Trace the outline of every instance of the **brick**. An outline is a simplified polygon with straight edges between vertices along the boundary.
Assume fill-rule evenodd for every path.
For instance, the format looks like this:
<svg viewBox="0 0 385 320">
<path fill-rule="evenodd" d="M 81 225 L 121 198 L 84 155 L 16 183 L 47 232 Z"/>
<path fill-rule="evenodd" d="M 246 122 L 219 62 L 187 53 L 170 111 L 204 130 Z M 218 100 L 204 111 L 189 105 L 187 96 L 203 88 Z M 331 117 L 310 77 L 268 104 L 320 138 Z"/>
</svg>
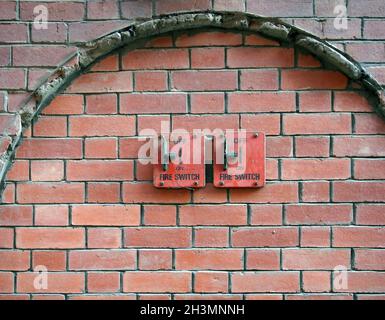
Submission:
<svg viewBox="0 0 385 320">
<path fill-rule="evenodd" d="M 243 0 L 217 0 L 215 1 L 214 2 L 214 10 L 223 11 L 238 11 L 242 12 L 245 11 L 245 4 Z"/>
<path fill-rule="evenodd" d="M 339 30 L 335 28 L 334 23 L 336 15 L 334 13 L 331 18 L 320 19 L 316 17 L 312 18 L 298 18 L 294 19 L 294 25 L 323 39 L 337 40 L 352 39 L 358 39 L 362 37 L 361 32 L 361 19 L 348 19 L 348 28 L 346 29 Z"/>
<path fill-rule="evenodd" d="M 27 24 L 21 23 L 3 23 L 1 24 L 0 33 L 0 42 L 5 44 L 6 43 L 26 43 L 28 40 L 28 28 Z M 16 50 L 20 47 L 15 47 L 12 49 Z"/>
<path fill-rule="evenodd" d="M 135 75 L 135 91 L 165 91 L 168 89 L 168 85 L 167 81 L 168 77 L 167 73 L 163 71 L 152 71 L 150 72 L 144 71 L 140 72 L 136 72 Z"/>
<path fill-rule="evenodd" d="M 38 227 L 34 228 L 18 228 L 16 231 L 16 244 L 18 248 L 48 249 L 62 249 L 79 248 L 83 248 L 85 244 L 85 236 L 84 229 L 80 228 L 51 228 Z"/>
<path fill-rule="evenodd" d="M 36 137 L 65 137 L 67 134 L 67 117 L 50 117 L 40 116 L 38 122 L 33 124 L 33 135 Z"/>
<path fill-rule="evenodd" d="M 362 17 L 360 16 L 379 17 L 384 17 L 385 15 L 385 10 L 384 3 L 380 0 L 373 0 L 367 1 L 358 0 L 351 2 L 348 5 L 349 16 L 355 16 Z"/>
<path fill-rule="evenodd" d="M 0 294 L 0 300 L 30 300 L 30 296 L 26 294 Z"/>
<path fill-rule="evenodd" d="M 305 300 L 325 300 L 327 301 L 332 300 L 330 301 L 339 300 L 353 300 L 353 296 L 348 294 L 306 294 L 304 295 L 285 295 L 285 299 L 288 300 L 300 300 L 298 301 Z"/>
<path fill-rule="evenodd" d="M 377 294 L 357 294 L 357 300 L 383 300 L 385 299 L 385 295 Z"/>
<path fill-rule="evenodd" d="M 81 139 L 68 139 L 40 138 L 26 138 L 17 150 L 16 157 L 20 159 L 22 158 L 33 159 L 76 159 L 82 157 L 82 143 Z"/>
<path fill-rule="evenodd" d="M 120 112 L 123 113 L 133 114 L 154 113 L 185 113 L 187 108 L 187 98 L 186 94 L 180 93 L 166 93 L 162 94 L 124 94 L 120 95 Z"/>
<path fill-rule="evenodd" d="M 306 271 L 302 273 L 303 281 L 303 288 L 305 292 L 330 292 L 331 288 L 331 276 L 330 272 L 322 271 Z"/>
<path fill-rule="evenodd" d="M 69 269 L 72 270 L 130 270 L 135 269 L 136 265 L 136 250 L 74 250 L 69 252 Z"/>
<path fill-rule="evenodd" d="M 37 266 L 42 266 L 46 267 L 48 271 L 65 271 L 66 269 L 66 263 L 67 259 L 66 256 L 66 252 L 62 250 L 60 251 L 48 250 L 50 251 L 33 251 L 32 254 L 32 266 L 34 270 Z"/>
<path fill-rule="evenodd" d="M 154 188 L 152 184 L 146 183 L 123 183 L 123 202 L 128 203 L 184 203 L 190 201 L 190 193 L 186 190 L 176 190 L 158 189 Z"/>
<path fill-rule="evenodd" d="M 333 17 L 335 16 L 334 11 L 335 6 L 338 5 L 346 5 L 346 0 L 315 0 L 315 12 L 317 16 L 328 17 Z"/>
<path fill-rule="evenodd" d="M 142 140 L 141 141 L 139 137 L 131 137 L 127 138 L 120 138 L 119 141 L 119 156 L 121 159 L 128 158 L 133 158 L 137 159 L 138 157 L 138 153 L 141 147 L 146 143 L 146 139 Z"/>
<path fill-rule="evenodd" d="M 139 270 L 163 270 L 172 269 L 172 259 L 173 254 L 171 250 L 154 250 L 148 249 L 150 250 L 139 250 Z"/>
<path fill-rule="evenodd" d="M 203 205 L 194 205 L 192 206 L 181 206 L 179 209 L 179 215 L 180 225 L 245 225 L 247 221 L 247 205 L 225 205 L 221 206 L 217 205 L 213 206 Z"/>
<path fill-rule="evenodd" d="M 132 294 L 113 294 L 115 295 L 107 294 L 83 294 L 79 295 L 71 295 L 69 296 L 69 300 L 136 300 L 136 295 Z"/>
<path fill-rule="evenodd" d="M 91 72 L 104 71 L 118 71 L 119 69 L 119 55 L 117 54 L 113 54 L 104 58 L 100 61 L 95 64 L 91 67 Z"/>
<path fill-rule="evenodd" d="M 111 19 L 115 19 L 119 18 L 119 3 L 113 0 L 102 0 L 104 1 L 96 0 L 98 1 L 93 1 L 88 4 L 87 7 L 87 18 L 89 19 L 96 20 Z"/>
<path fill-rule="evenodd" d="M 258 34 L 253 34 L 247 35 L 246 33 L 244 43 L 245 45 L 258 46 L 280 46 L 280 43 L 277 41 L 270 39 Z"/>
<path fill-rule="evenodd" d="M 229 94 L 229 102 L 228 100 L 229 108 L 229 112 L 274 112 L 295 111 L 295 94 L 288 92 L 284 92 L 260 92 L 252 93 L 244 92 L 240 93 L 238 92 Z"/>
<path fill-rule="evenodd" d="M 355 117 L 355 133 L 360 134 L 385 134 L 385 125 L 384 120 L 377 115 L 375 114 L 357 114 L 353 117 Z"/>
<path fill-rule="evenodd" d="M 175 253 L 175 266 L 177 270 L 238 270 L 243 269 L 243 249 L 209 249 L 201 250 L 197 250 L 177 250 Z"/>
<path fill-rule="evenodd" d="M 338 249 L 284 249 L 282 252 L 282 256 L 283 260 L 282 262 L 284 270 L 333 270 L 336 266 L 341 265 L 346 266 L 348 269 L 350 266 L 350 250 Z"/>
<path fill-rule="evenodd" d="M 207 0 L 198 0 L 193 3 L 189 2 L 191 1 L 184 0 L 176 1 L 178 2 L 167 0 L 160 0 L 162 1 L 157 0 L 156 3 L 156 12 L 157 14 L 161 14 L 181 11 L 202 10 L 206 10 L 211 9 L 211 1 Z"/>
<path fill-rule="evenodd" d="M 70 136 L 129 136 L 135 134 L 135 121 L 134 117 L 128 116 L 118 116 L 76 116 L 70 117 L 69 122 L 69 132 Z"/>
<path fill-rule="evenodd" d="M 144 47 L 149 48 L 162 48 L 173 47 L 173 39 L 170 37 L 172 36 L 156 36 L 158 37 L 151 38 L 147 41 Z M 144 1 L 146 0 L 142 0 Z"/>
<path fill-rule="evenodd" d="M 357 206 L 356 215 L 356 224 L 371 225 L 385 225 L 385 216 L 383 213 L 385 209 L 385 205 L 367 204 L 361 204 Z"/>
<path fill-rule="evenodd" d="M 233 90 L 237 89 L 237 73 L 233 71 L 221 70 L 214 70 L 212 71 L 174 71 L 172 74 L 172 88 L 177 90 L 186 91 L 208 91 L 229 90 Z"/>
<path fill-rule="evenodd" d="M 302 227 L 301 230 L 301 244 L 300 242 L 301 247 L 330 247 L 330 227 L 318 227 L 310 226 L 308 227 Z"/>
<path fill-rule="evenodd" d="M 252 131 L 253 130 L 263 132 L 267 135 L 279 135 L 281 128 L 280 124 L 281 120 L 281 116 L 278 114 L 256 114 L 258 115 L 252 114 L 253 115 L 247 114 L 241 116 L 241 128 Z"/>
<path fill-rule="evenodd" d="M 67 206 L 35 206 L 35 225 L 40 226 L 64 226 L 68 225 L 68 221 L 69 215 Z"/>
<path fill-rule="evenodd" d="M 231 274 L 232 288 L 232 292 L 236 293 L 238 292 L 242 293 L 255 292 L 297 292 L 300 290 L 299 285 L 299 272 L 287 272 L 276 271 L 272 272 L 241 272 Z"/>
<path fill-rule="evenodd" d="M 16 1 L 2 1 L 0 4 L 0 20 L 16 20 Z"/>
<path fill-rule="evenodd" d="M 305 205 L 288 205 L 287 204 L 285 214 L 286 212 L 285 219 L 288 224 L 308 225 L 339 224 L 349 224 L 352 220 L 352 205 L 319 205 L 307 204 Z"/>
<path fill-rule="evenodd" d="M 299 242 L 298 235 L 298 229 L 294 227 L 255 227 L 253 228 L 233 228 L 231 235 L 232 245 L 235 247 L 284 247 L 297 246 Z"/>
<path fill-rule="evenodd" d="M 21 131 L 21 124 L 20 124 L 18 119 L 15 115 L 11 114 L 6 114 L 8 115 L 0 115 L 0 126 L 2 129 L 4 133 L 2 134 L 11 135 L 17 135 L 19 131 L 20 129 Z"/>
<path fill-rule="evenodd" d="M 281 225 L 282 223 L 282 206 L 280 205 L 251 205 L 250 208 L 250 223 L 253 225 Z"/>
<path fill-rule="evenodd" d="M 117 158 L 117 151 L 118 147 L 116 138 L 102 138 L 92 139 L 85 139 L 85 158 L 95 158 L 113 159 Z"/>
<path fill-rule="evenodd" d="M 13 293 L 14 291 L 14 277 L 13 273 L 9 272 L 0 272 L 0 281 L 1 285 L 0 289 L 0 293 Z"/>
<path fill-rule="evenodd" d="M 245 297 L 246 300 L 283 300 L 283 296 L 279 294 L 246 294 Z"/>
<path fill-rule="evenodd" d="M 0 70 L 0 89 L 24 89 L 26 88 L 25 75 L 25 70 L 23 69 L 17 68 L 11 68 L 7 69 L 3 68 L 1 69 Z"/>
<path fill-rule="evenodd" d="M 148 206 L 144 206 L 144 224 L 146 225 L 169 226 L 176 225 L 176 208 L 175 206 L 167 205 L 160 206 L 156 205 L 146 205 Z"/>
<path fill-rule="evenodd" d="M 9 48 L 4 47 L 0 47 L 0 66 L 9 66 L 11 63 L 11 52 Z M 0 104 L 2 107 L 5 103 L 5 101 L 4 101 Z M 4 95 L 4 93 L 1 93 L 2 96 Z M 3 100 L 4 98 L 3 96 L 2 99 Z M 0 4 L 1 6 L 1 2 Z"/>
<path fill-rule="evenodd" d="M 375 250 L 359 249 L 355 249 L 354 252 L 355 253 L 354 258 L 354 266 L 356 270 L 385 270 L 385 250 Z"/>
<path fill-rule="evenodd" d="M 15 184 L 7 183 L 5 186 L 5 190 L 3 191 L 2 198 L 2 203 L 6 204 L 9 203 L 14 203 L 16 198 L 15 197 Z"/>
<path fill-rule="evenodd" d="M 225 55 L 224 48 L 195 48 L 191 50 L 191 68 L 198 69 L 214 69 L 218 68 L 220 69 L 225 67 Z"/>
<path fill-rule="evenodd" d="M 12 250 L 0 250 L 0 270 L 4 271 L 24 271 L 29 269 L 30 267 L 30 252 L 28 251 Z"/>
<path fill-rule="evenodd" d="M 180 248 L 187 247 L 191 246 L 191 229 L 187 228 L 169 228 L 165 227 L 161 228 L 149 227 L 144 228 L 125 228 L 125 241 L 124 245 L 127 247 L 145 247 L 152 248 L 150 247 L 175 248 Z"/>
<path fill-rule="evenodd" d="M 236 48 L 231 48 L 227 49 L 227 66 L 231 68 L 244 68 L 255 67 L 294 67 L 294 52 L 292 48 L 284 48 L 280 47 L 264 48 L 238 47 Z"/>
<path fill-rule="evenodd" d="M 138 115 L 137 118 L 137 125 L 138 135 L 141 136 L 146 136 L 146 133 L 142 133 L 148 130 L 155 130 L 156 133 L 160 134 L 162 130 L 162 128 L 167 128 L 167 130 L 169 130 L 170 124 L 170 116 L 168 115 L 160 115 L 156 116 L 148 115 Z"/>
<path fill-rule="evenodd" d="M 110 21 L 97 21 L 75 22 L 69 23 L 69 43 L 80 43 L 89 41 L 93 41 L 93 40 L 114 32 L 123 28 L 127 26 L 127 21 L 112 20 Z"/>
<path fill-rule="evenodd" d="M 14 242 L 14 229 L 12 228 L 0 228 L 0 249 L 8 249 L 13 248 Z"/>
<path fill-rule="evenodd" d="M 347 114 L 306 114 L 308 115 L 300 114 L 293 114 L 289 115 L 283 115 L 283 126 L 285 134 L 346 134 L 350 133 L 352 129 L 351 124 L 351 116 Z"/>
<path fill-rule="evenodd" d="M 243 295 L 239 294 L 177 294 L 174 296 L 176 301 L 177 300 L 232 300 L 230 301 L 237 300 L 241 300 Z"/>
<path fill-rule="evenodd" d="M 151 17 L 152 13 L 152 3 L 146 0 L 137 0 L 134 5 L 129 1 L 125 1 L 120 3 L 121 11 L 122 18 L 130 19 L 134 18 L 145 17 Z"/>
<path fill-rule="evenodd" d="M 96 249 L 99 248 L 107 248 L 111 249 L 114 248 L 120 248 L 122 244 L 122 231 L 118 228 L 104 228 L 99 227 L 95 228 L 88 228 L 87 235 L 88 248 Z"/>
<path fill-rule="evenodd" d="M 75 225 L 106 226 L 133 226 L 138 225 L 140 221 L 140 210 L 139 206 L 133 205 L 76 205 L 72 207 L 72 224 Z"/>
<path fill-rule="evenodd" d="M 295 138 L 296 153 L 296 157 L 329 157 L 330 153 L 330 138 L 328 137 L 316 136 L 318 137 L 305 137 L 301 136 Z"/>
<path fill-rule="evenodd" d="M 117 272 L 90 272 L 87 276 L 87 284 L 88 292 L 92 293 L 95 292 L 99 293 L 104 292 L 118 292 L 120 288 L 120 274 Z"/>
<path fill-rule="evenodd" d="M 26 273 L 19 273 L 17 276 L 17 292 L 24 293 L 37 293 L 41 292 L 48 293 L 59 293 L 63 294 L 68 293 L 81 293 L 84 291 L 85 277 L 83 273 L 74 273 L 68 272 L 56 273 L 47 273 L 47 279 L 48 285 L 47 289 L 40 289 L 34 287 L 34 282 L 35 278 L 39 275 L 39 273 L 30 272 Z"/>
<path fill-rule="evenodd" d="M 268 70 L 270 69 L 260 69 L 256 70 L 241 70 L 240 76 L 241 86 L 241 90 L 278 90 L 279 85 L 278 80 L 278 70 L 274 69 Z"/>
<path fill-rule="evenodd" d="M 282 159 L 282 180 L 303 180 L 336 179 L 345 179 L 351 177 L 350 166 L 350 159 Z"/>
<path fill-rule="evenodd" d="M 248 12 L 255 13 L 260 15 L 269 16 L 287 17 L 306 16 L 313 16 L 313 4 L 311 0 L 293 0 L 289 2 L 282 0 L 271 1 L 267 0 L 262 0 L 255 2 L 256 1 L 247 0 L 247 6 Z"/>
<path fill-rule="evenodd" d="M 33 217 L 32 206 L 28 206 L 2 205 L 0 208 L 0 226 L 27 226 L 32 225 Z"/>
<path fill-rule="evenodd" d="M 64 177 L 64 165 L 63 161 L 59 160 L 35 160 L 31 162 L 31 181 L 61 181 Z"/>
<path fill-rule="evenodd" d="M 161 69 L 184 69 L 189 68 L 189 58 L 188 51 L 184 49 L 143 49 L 141 50 L 136 50 L 129 52 L 122 57 L 122 66 L 124 70 L 138 70 Z"/>
<path fill-rule="evenodd" d="M 222 227 L 224 228 L 216 228 L 209 227 L 205 228 L 194 228 L 194 241 L 195 239 L 194 246 L 197 247 L 227 247 L 229 243 L 229 232 L 228 228 Z"/>
<path fill-rule="evenodd" d="M 34 66 L 38 67 L 47 66 L 56 66 L 66 59 L 74 52 L 73 48 L 62 46 L 49 46 L 21 46 L 13 48 L 13 66 Z"/>
<path fill-rule="evenodd" d="M 51 2 L 44 4 L 49 12 L 48 19 L 51 21 L 78 21 L 83 19 L 84 13 L 84 3 L 68 2 Z M 34 10 L 33 10 L 37 3 L 31 2 L 20 2 L 20 16 L 22 20 L 34 21 L 35 17 Z"/>
<path fill-rule="evenodd" d="M 50 23 L 47 23 L 47 29 L 41 29 L 31 28 L 31 38 L 32 42 L 39 43 L 66 43 L 67 39 L 68 32 L 68 28 L 66 24 L 62 22 L 54 22 Z"/>
<path fill-rule="evenodd" d="M 31 300 L 65 300 L 65 296 L 60 294 L 33 294 L 31 298 L 33 299 Z"/>
<path fill-rule="evenodd" d="M 384 292 L 385 288 L 385 273 L 381 272 L 359 272 L 349 271 L 346 276 L 348 280 L 348 288 L 342 288 L 334 286 L 333 291 L 336 292 L 355 292 L 353 293 L 361 292 L 376 293 L 380 293 Z M 338 273 L 333 276 L 333 283 L 339 283 L 336 277 L 340 276 Z"/>
<path fill-rule="evenodd" d="M 385 179 L 385 160 L 379 159 L 357 159 L 354 163 L 354 178 L 357 179 L 367 179 L 376 180 Z"/>
<path fill-rule="evenodd" d="M 66 89 L 66 93 L 98 93 L 121 92 L 131 92 L 133 89 L 132 76 L 132 72 L 128 71 L 121 71 L 119 72 L 107 72 L 87 73 L 82 75 L 74 80 L 70 86 Z"/>
<path fill-rule="evenodd" d="M 321 70 L 310 70 L 282 70 L 282 76 L 281 85 L 283 90 L 298 90 L 321 89 L 345 89 L 349 80 L 344 75 L 340 73 L 335 71 Z"/>
<path fill-rule="evenodd" d="M 331 92 L 327 91 L 307 91 L 299 93 L 299 106 L 301 112 L 331 112 Z M 340 93 L 335 93 L 338 94 Z"/>
<path fill-rule="evenodd" d="M 192 93 L 191 96 L 191 113 L 224 113 L 224 93 Z"/>
<path fill-rule="evenodd" d="M 116 94 L 103 94 L 99 95 L 87 95 L 86 98 L 86 113 L 89 114 L 108 114 L 108 115 L 117 113 L 117 98 Z"/>
<path fill-rule="evenodd" d="M 227 130 L 232 129 L 236 130 L 239 126 L 239 119 L 238 115 L 220 114 L 222 115 L 177 115 L 173 116 L 172 121 L 173 129 L 184 129 L 192 133 L 194 129 L 207 130 L 212 130 L 218 129 Z"/>
<path fill-rule="evenodd" d="M 226 32 L 222 32 L 214 31 L 212 32 L 202 32 L 190 34 L 187 33 L 180 36 L 176 39 L 176 46 L 179 47 L 210 46 L 234 46 L 242 44 L 242 36 L 240 33 Z"/>
<path fill-rule="evenodd" d="M 268 184 L 263 188 L 256 190 L 242 190 L 236 189 L 230 190 L 230 202 L 238 202 L 261 203 L 283 203 L 298 202 L 298 185 L 294 183 L 281 182 L 281 183 Z"/>
<path fill-rule="evenodd" d="M 292 157 L 293 155 L 293 141 L 291 137 L 288 137 L 279 136 L 275 137 L 267 137 L 266 140 L 266 156 L 269 157 Z"/>
<path fill-rule="evenodd" d="M 314 68 L 321 67 L 321 63 L 318 59 L 318 58 L 311 54 L 306 53 L 302 52 L 298 52 L 297 61 L 297 66 L 301 67 L 305 67 L 309 68 L 314 67 Z"/>
<path fill-rule="evenodd" d="M 93 203 L 115 203 L 120 201 L 120 187 L 119 183 L 97 183 L 91 182 L 93 183 L 88 183 L 88 202 Z"/>
<path fill-rule="evenodd" d="M 385 229 L 378 227 L 361 227 L 352 226 L 348 227 L 333 227 L 333 246 L 336 247 L 385 247 Z"/>
<path fill-rule="evenodd" d="M 362 42 L 346 43 L 346 52 L 359 62 L 373 63 L 380 62 L 384 61 L 385 57 L 385 52 L 384 47 L 380 44 L 382 43 L 365 41 L 366 42 Z"/>
<path fill-rule="evenodd" d="M 228 293 L 228 274 L 225 272 L 202 272 L 204 271 L 195 273 L 194 282 L 194 292 L 202 292 L 223 293 Z"/>
<path fill-rule="evenodd" d="M 162 292 L 171 292 L 175 293 L 182 292 L 191 292 L 191 272 L 178 272 L 164 271 L 160 272 L 140 271 L 135 272 L 125 272 L 123 276 L 123 292 L 149 292 L 147 293 L 155 292 L 159 293 Z"/>
<path fill-rule="evenodd" d="M 344 91 L 340 92 L 335 92 L 334 95 L 335 96 L 334 101 L 334 111 L 342 111 L 371 112 L 372 108 L 367 99 L 362 93 L 354 92 L 349 92 Z"/>
<path fill-rule="evenodd" d="M 11 167 L 7 174 L 7 180 L 10 181 L 28 181 L 29 179 L 29 162 L 26 160 L 16 160 Z"/>
<path fill-rule="evenodd" d="M 385 182 L 352 182 L 335 182 L 333 185 L 333 200 L 336 202 L 365 202 L 369 201 L 374 202 L 380 202 L 384 201 L 385 187 Z"/>
<path fill-rule="evenodd" d="M 61 115 L 68 115 L 79 114 L 83 113 L 83 95 L 58 95 L 43 111 L 42 109 L 42 114 Z"/>
<path fill-rule="evenodd" d="M 333 151 L 333 155 L 339 157 L 351 156 L 362 157 L 378 157 L 385 156 L 385 137 L 381 136 L 347 136 L 345 137 L 334 137 L 333 140 L 334 144 Z"/>
<path fill-rule="evenodd" d="M 248 249 L 246 252 L 246 270 L 280 270 L 280 254 L 279 250 L 261 249 Z"/>
</svg>

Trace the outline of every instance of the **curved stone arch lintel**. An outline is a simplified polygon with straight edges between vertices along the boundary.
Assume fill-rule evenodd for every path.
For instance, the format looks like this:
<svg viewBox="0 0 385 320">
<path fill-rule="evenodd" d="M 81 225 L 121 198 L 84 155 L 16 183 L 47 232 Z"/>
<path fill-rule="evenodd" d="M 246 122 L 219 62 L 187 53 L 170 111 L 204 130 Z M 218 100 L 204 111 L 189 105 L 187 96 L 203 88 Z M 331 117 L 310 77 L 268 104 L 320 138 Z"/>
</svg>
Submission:
<svg viewBox="0 0 385 320">
<path fill-rule="evenodd" d="M 6 151 L 0 155 L 0 191 L 4 190 L 6 174 L 10 167 L 17 147 L 22 139 L 22 131 L 31 126 L 32 122 L 49 103 L 78 76 L 88 70 L 93 64 L 116 50 L 134 43 L 139 40 L 161 35 L 168 32 L 207 28 L 216 28 L 255 33 L 283 42 L 290 43 L 307 51 L 361 85 L 375 98 L 373 105 L 376 112 L 385 120 L 385 93 L 381 85 L 356 61 L 350 56 L 329 43 L 310 33 L 276 18 L 270 18 L 246 13 L 236 12 L 200 11 L 198 12 L 184 12 L 159 16 L 148 20 L 135 22 L 119 30 L 92 41 L 79 45 L 76 52 L 68 58 L 67 62 L 76 57 L 76 62 L 72 64 L 64 64 L 58 67 L 50 77 L 34 91 L 30 98 L 16 115 L 20 124 L 20 129 L 17 134 L 13 135 Z M 28 102 L 32 99 L 36 99 L 36 104 L 33 108 Z"/>
</svg>

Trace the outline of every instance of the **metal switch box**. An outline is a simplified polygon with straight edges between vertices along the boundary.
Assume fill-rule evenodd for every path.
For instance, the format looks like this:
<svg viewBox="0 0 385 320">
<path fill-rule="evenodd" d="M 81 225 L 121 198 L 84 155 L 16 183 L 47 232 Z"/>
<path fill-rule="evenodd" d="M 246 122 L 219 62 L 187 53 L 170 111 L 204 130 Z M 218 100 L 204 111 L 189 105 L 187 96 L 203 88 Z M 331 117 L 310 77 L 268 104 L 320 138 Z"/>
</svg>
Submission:
<svg viewBox="0 0 385 320">
<path fill-rule="evenodd" d="M 153 169 L 153 182 L 155 187 L 160 188 L 201 188 L 205 186 L 205 171 L 204 140 L 203 136 L 193 136 L 189 135 L 177 140 L 168 139 L 166 136 L 160 136 L 158 140 L 157 152 L 158 156 L 158 160 Z"/>
<path fill-rule="evenodd" d="M 260 133 L 236 131 L 236 132 L 229 134 L 214 138 L 214 173 L 213 178 L 214 186 L 220 188 L 257 188 L 265 186 L 265 137 L 264 133 Z"/>
</svg>

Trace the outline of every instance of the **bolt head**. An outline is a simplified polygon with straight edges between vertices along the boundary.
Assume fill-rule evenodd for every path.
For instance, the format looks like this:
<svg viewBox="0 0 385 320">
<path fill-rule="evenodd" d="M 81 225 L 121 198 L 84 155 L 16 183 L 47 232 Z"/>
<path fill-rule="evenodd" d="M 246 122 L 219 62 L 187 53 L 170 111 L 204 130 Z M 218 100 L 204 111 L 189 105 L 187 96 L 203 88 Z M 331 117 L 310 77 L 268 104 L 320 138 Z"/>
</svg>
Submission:
<svg viewBox="0 0 385 320">
<path fill-rule="evenodd" d="M 164 182 L 160 182 L 159 184 L 160 186 L 164 186 Z"/>
<path fill-rule="evenodd" d="M 222 182 L 221 180 L 219 183 L 220 186 L 223 186 L 224 184 L 223 180 Z"/>
</svg>

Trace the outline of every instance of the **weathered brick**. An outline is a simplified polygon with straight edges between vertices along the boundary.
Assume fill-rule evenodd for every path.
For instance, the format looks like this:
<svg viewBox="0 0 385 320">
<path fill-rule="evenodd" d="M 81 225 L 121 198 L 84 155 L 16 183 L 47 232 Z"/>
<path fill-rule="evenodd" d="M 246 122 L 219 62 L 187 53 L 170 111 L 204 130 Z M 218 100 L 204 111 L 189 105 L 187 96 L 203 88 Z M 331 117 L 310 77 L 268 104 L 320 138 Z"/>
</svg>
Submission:
<svg viewBox="0 0 385 320">
<path fill-rule="evenodd" d="M 67 206 L 63 205 L 61 206 L 57 205 L 49 206 L 35 206 L 35 225 L 42 226 L 64 226 L 68 225 L 69 217 L 69 210 Z"/>
<path fill-rule="evenodd" d="M 385 247 L 385 229 L 380 227 L 368 227 L 350 226 L 345 227 L 333 227 L 333 246 L 336 247 L 380 247 Z"/>
<path fill-rule="evenodd" d="M 202 292 L 223 293 L 228 293 L 228 274 L 225 272 L 205 272 L 203 271 L 195 273 L 194 282 L 194 288 L 195 292 Z"/>
<path fill-rule="evenodd" d="M 260 92 L 252 93 L 244 92 L 240 93 L 237 92 L 229 94 L 229 112 L 274 112 L 295 111 L 295 94 L 288 92 Z"/>
<path fill-rule="evenodd" d="M 186 190 L 177 190 L 158 189 L 154 188 L 152 184 L 146 183 L 123 183 L 123 201 L 126 203 L 184 203 L 189 202 L 190 198 L 190 192 Z"/>
<path fill-rule="evenodd" d="M 202 32 L 190 34 L 187 33 L 180 36 L 176 39 L 176 47 L 183 47 L 206 46 L 234 46 L 242 44 L 242 35 L 238 33 L 226 32 L 220 32 L 215 31 L 211 32 Z"/>
<path fill-rule="evenodd" d="M 297 246 L 299 241 L 298 236 L 298 229 L 295 227 L 256 227 L 252 228 L 237 228 L 233 229 L 231 234 L 232 244 L 235 247 L 284 247 Z"/>
<path fill-rule="evenodd" d="M 154 249 L 147 249 L 143 250 L 139 250 L 139 270 L 167 270 L 172 268 L 172 257 L 173 255 L 172 250 L 166 249 L 158 250 Z"/>
<path fill-rule="evenodd" d="M 385 225 L 385 216 L 383 213 L 385 209 L 385 205 L 378 204 L 361 204 L 357 206 L 356 216 L 356 220 L 357 224 L 370 225 Z"/>
<path fill-rule="evenodd" d="M 29 269 L 30 267 L 30 252 L 28 251 L 14 250 L 0 250 L 0 270 L 20 271 L 24 271 Z"/>
<path fill-rule="evenodd" d="M 335 71 L 321 70 L 310 70 L 282 70 L 282 76 L 281 85 L 283 90 L 299 90 L 322 89 L 342 89 L 346 88 L 348 81 L 347 77 L 340 73 Z"/>
<path fill-rule="evenodd" d="M 355 253 L 354 258 L 354 266 L 356 270 L 385 270 L 385 250 L 375 250 L 359 249 L 355 249 L 354 252 Z"/>
<path fill-rule="evenodd" d="M 283 126 L 285 134 L 348 134 L 352 131 L 351 120 L 351 116 L 347 114 L 306 114 L 308 115 L 300 114 L 290 114 L 283 116 Z"/>
<path fill-rule="evenodd" d="M 177 90 L 188 91 L 208 91 L 229 90 L 233 90 L 237 89 L 237 73 L 233 71 L 223 70 L 214 70 L 212 71 L 174 71 L 172 74 L 172 88 Z"/>
<path fill-rule="evenodd" d="M 353 156 L 360 157 L 380 157 L 385 156 L 385 136 L 342 136 L 340 137 L 333 137 L 333 155 L 339 157 Z"/>
<path fill-rule="evenodd" d="M 385 188 L 385 182 L 368 182 L 350 181 L 345 182 L 333 182 L 333 200 L 336 202 L 363 202 L 361 201 L 381 202 L 384 200 Z"/>
<path fill-rule="evenodd" d="M 123 250 L 76 250 L 70 251 L 69 256 L 69 269 L 72 270 L 130 270 L 135 269 L 136 265 L 136 250 Z"/>
<path fill-rule="evenodd" d="M 246 254 L 247 259 L 246 262 L 246 270 L 280 270 L 280 253 L 278 249 L 247 249 Z"/>
</svg>

